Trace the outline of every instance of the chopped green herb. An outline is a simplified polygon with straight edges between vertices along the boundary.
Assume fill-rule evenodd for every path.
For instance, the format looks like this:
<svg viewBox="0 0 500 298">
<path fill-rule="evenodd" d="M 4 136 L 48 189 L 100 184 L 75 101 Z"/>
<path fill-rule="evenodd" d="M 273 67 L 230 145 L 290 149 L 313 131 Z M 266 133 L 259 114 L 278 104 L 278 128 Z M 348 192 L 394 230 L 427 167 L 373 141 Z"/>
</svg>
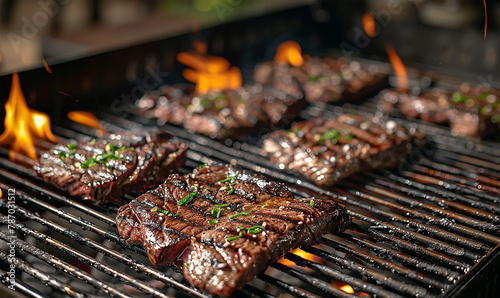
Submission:
<svg viewBox="0 0 500 298">
<path fill-rule="evenodd" d="M 349 140 L 353 139 L 355 136 L 351 133 L 348 134 L 344 136 L 344 140 L 348 141 Z"/>
<path fill-rule="evenodd" d="M 90 145 L 94 145 L 96 143 L 96 139 L 92 139 L 89 143 Z"/>
<path fill-rule="evenodd" d="M 313 75 L 315 76 L 310 76 L 308 80 L 312 82 L 314 82 L 318 80 L 319 78 L 319 76 L 317 75 Z"/>
<path fill-rule="evenodd" d="M 239 235 L 233 236 L 226 239 L 227 242 L 230 242 L 237 239 L 241 238 L 243 235 L 241 230 L 239 233 Z"/>
<path fill-rule="evenodd" d="M 230 181 L 234 179 L 235 178 L 236 178 L 235 174 L 234 176 L 229 176 L 226 178 L 220 181 L 220 183 L 222 183 Z"/>
<path fill-rule="evenodd" d="M 218 222 L 215 220 L 209 220 L 208 223 L 211 224 L 215 224 Z"/>
<path fill-rule="evenodd" d="M 75 144 L 71 143 L 69 143 L 68 145 L 67 143 L 67 148 L 71 150 L 76 149 L 77 146 Z"/>
<path fill-rule="evenodd" d="M 95 159 L 96 158 L 91 157 L 89 158 L 83 162 L 81 163 L 81 167 L 83 168 L 87 168 L 97 165 L 97 163 Z"/>
<path fill-rule="evenodd" d="M 321 142 L 326 140 L 329 139 L 334 143 L 337 143 L 338 139 L 340 135 L 340 132 L 332 129 L 328 129 L 327 131 L 323 133 L 322 137 L 317 141 L 319 141 Z"/>
<path fill-rule="evenodd" d="M 127 147 L 123 146 L 119 148 L 115 151 L 119 151 L 118 152 L 126 150 L 126 148 Z"/>
<path fill-rule="evenodd" d="M 178 211 L 174 216 L 179 216 L 179 215 Z"/>
<path fill-rule="evenodd" d="M 350 109 L 348 113 L 348 115 L 355 116 L 357 114 L 356 110 L 352 109 Z"/>
<path fill-rule="evenodd" d="M 106 147 L 106 151 L 111 152 L 115 151 L 115 147 L 112 143 L 108 143 Z"/>
<path fill-rule="evenodd" d="M 228 194 L 229 195 L 233 194 L 235 190 L 234 189 L 233 185 L 230 185 L 229 187 L 229 191 L 227 192 Z"/>
<path fill-rule="evenodd" d="M 218 208 L 215 208 L 211 210 L 211 214 L 213 215 L 215 214 L 217 218 L 219 218 L 221 214 L 222 210 Z"/>
<path fill-rule="evenodd" d="M 462 95 L 464 94 L 458 93 L 454 93 L 452 96 L 452 98 L 453 102 L 458 103 L 462 103 L 468 100 L 469 98 L 469 97 Z"/>
<path fill-rule="evenodd" d="M 199 169 L 205 168 L 204 167 L 208 165 L 205 163 L 201 165 L 200 164 Z"/>
<path fill-rule="evenodd" d="M 239 213 L 231 215 L 230 218 L 231 219 L 241 216 L 247 215 L 251 213 L 249 212 L 239 212 Z"/>
<path fill-rule="evenodd" d="M 213 206 L 218 207 L 227 207 L 230 205 L 228 204 L 216 204 Z"/>
<path fill-rule="evenodd" d="M 486 100 L 487 98 L 490 94 L 491 93 L 484 93 L 478 96 L 477 97 L 478 100 Z"/>
<path fill-rule="evenodd" d="M 188 268 L 189 266 L 189 264 L 187 263 L 182 264 L 184 265 L 184 267 Z"/>
<path fill-rule="evenodd" d="M 180 206 L 188 203 L 192 201 L 196 195 L 198 193 L 194 192 L 191 192 L 191 193 L 187 195 L 182 199 L 177 202 L 177 205 Z"/>
<path fill-rule="evenodd" d="M 314 207 L 315 203 L 315 201 L 313 200 L 310 201 L 310 206 L 313 207 Z"/>
<path fill-rule="evenodd" d="M 171 214 L 169 210 L 165 210 L 157 207 L 155 207 L 151 210 L 154 212 L 162 213 L 163 214 L 167 215 Z"/>
<path fill-rule="evenodd" d="M 251 227 L 246 231 L 250 234 L 257 234 L 262 232 L 263 231 L 263 227 L 259 225 L 254 226 Z"/>
</svg>

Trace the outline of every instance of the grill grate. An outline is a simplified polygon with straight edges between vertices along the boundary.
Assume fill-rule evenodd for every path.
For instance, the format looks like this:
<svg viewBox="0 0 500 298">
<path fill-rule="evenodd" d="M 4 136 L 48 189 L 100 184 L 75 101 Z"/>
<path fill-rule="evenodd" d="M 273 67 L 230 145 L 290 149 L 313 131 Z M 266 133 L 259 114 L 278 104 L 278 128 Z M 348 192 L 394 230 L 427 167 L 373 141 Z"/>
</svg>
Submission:
<svg viewBox="0 0 500 298">
<path fill-rule="evenodd" d="M 228 141 L 224 145 L 205 137 L 189 133 L 177 127 L 165 125 L 164 129 L 189 143 L 187 168 L 183 172 L 209 161 L 229 163 L 284 181 L 296 195 L 330 196 L 346 205 L 353 220 L 351 227 L 342 235 L 329 234 L 322 237 L 318 244 L 286 255 L 284 260 L 274 264 L 235 295 L 242 296 L 276 297 L 284 293 L 294 296 L 313 297 L 329 295 L 343 297 L 375 296 L 380 297 L 421 296 L 445 296 L 456 291 L 458 285 L 484 263 L 487 256 L 499 251 L 500 237 L 500 208 L 498 204 L 500 169 L 497 162 L 499 150 L 489 145 L 476 145 L 453 137 L 443 128 L 416 122 L 419 129 L 430 135 L 433 146 L 399 170 L 357 174 L 330 188 L 320 188 L 294 173 L 271 163 L 261 153 L 259 145 Z M 61 278 L 71 275 L 93 286 L 97 292 L 122 297 L 137 296 L 137 292 L 116 285 L 125 283 L 146 295 L 165 297 L 184 295 L 198 297 L 208 296 L 190 287 L 174 268 L 148 266 L 144 249 L 126 244 L 116 232 L 114 217 L 117 208 L 104 209 L 87 205 L 68 198 L 39 180 L 30 168 L 9 162 L 6 149 L 0 149 L 0 187 L 6 194 L 8 189 L 17 188 L 15 205 L 5 199 L 0 200 L 0 223 L 13 229 L 21 236 L 14 241 L 19 257 L 10 259 L 7 251 L 0 251 L 0 258 L 4 264 L 12 262 L 22 271 L 58 292 L 74 297 L 83 297 L 86 292 L 66 285 Z M 110 131 L 150 124 L 146 119 L 133 115 L 126 119 L 100 112 L 105 128 Z M 95 134 L 94 130 L 69 122 L 65 128 L 57 127 L 53 130 L 63 139 Z M 343 110 L 318 104 L 304 111 L 302 117 L 329 116 L 337 114 Z M 58 269 L 59 275 L 48 273 L 34 267 L 21 259 L 25 254 L 29 254 Z M 83 251 L 82 247 L 90 248 L 96 254 L 100 254 L 136 271 L 130 273 Z M 28 289 L 18 273 L 17 286 L 25 295 L 36 297 L 37 293 Z M 80 265 L 85 264 L 110 277 L 105 282 Z M 31 226 L 33 221 L 57 233 L 45 233 Z M 13 240 L 7 232 L 0 230 L 0 238 L 4 244 Z M 58 256 L 41 248 L 41 244 L 47 244 L 56 250 Z M 56 215 L 61 222 L 43 217 L 46 212 Z M 355 293 L 348 293 L 339 288 L 344 285 L 350 285 Z M 1 282 L 8 283 L 5 271 L 0 271 Z M 16 221 L 9 221 L 10 210 L 14 210 Z M 78 226 L 98 239 L 75 230 Z M 372 111 L 368 105 L 361 107 L 361 111 Z M 58 233 L 66 241 L 56 240 Z M 30 243 L 29 238 L 36 238 L 36 244 Z"/>
</svg>

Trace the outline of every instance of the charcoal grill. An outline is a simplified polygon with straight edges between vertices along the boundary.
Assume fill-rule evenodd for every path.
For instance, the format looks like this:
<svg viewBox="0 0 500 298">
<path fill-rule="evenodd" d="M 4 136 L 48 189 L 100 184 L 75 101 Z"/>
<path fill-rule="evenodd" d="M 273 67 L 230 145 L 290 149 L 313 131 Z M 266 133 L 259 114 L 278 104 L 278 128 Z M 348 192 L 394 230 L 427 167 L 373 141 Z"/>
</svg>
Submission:
<svg viewBox="0 0 500 298">
<path fill-rule="evenodd" d="M 217 162 L 233 164 L 285 182 L 297 196 L 327 196 L 346 205 L 354 222 L 342 235 L 327 234 L 316 244 L 287 255 L 236 292 L 234 296 L 287 297 L 353 297 L 366 296 L 389 297 L 413 296 L 428 297 L 499 297 L 500 229 L 500 150 L 496 142 L 469 142 L 452 136 L 447 128 L 421 122 L 394 118 L 400 124 L 427 134 L 429 143 L 424 147 L 415 149 L 411 157 L 399 169 L 357 174 L 330 188 L 319 187 L 295 173 L 273 164 L 263 154 L 257 137 L 244 142 L 228 140 L 221 142 L 187 132 L 181 128 L 167 124 L 161 127 L 189 144 L 188 162 L 181 172 L 186 173 L 204 163 Z M 5 286 L 12 285 L 10 278 L 15 277 L 15 290 L 28 297 L 143 296 L 174 297 L 208 297 L 190 286 L 175 268 L 150 265 L 143 248 L 128 245 L 117 233 L 114 221 L 117 208 L 96 207 L 74 199 L 42 182 L 29 167 L 33 161 L 18 155 L 22 163 L 10 162 L 7 149 L 0 148 L 0 184 L 3 194 L 0 204 L 0 280 Z M 176 82 L 176 67 L 170 64 L 174 53 L 193 38 L 191 33 L 161 41 L 55 65 L 50 76 L 42 69 L 21 73 L 21 82 L 34 82 L 23 88 L 31 105 L 44 111 L 52 109 L 53 130 L 61 140 L 96 135 L 97 131 L 66 120 L 61 115 L 79 104 L 95 109 L 95 113 L 109 132 L 153 125 L 152 121 L 133 113 L 119 113 L 109 108 L 110 102 L 102 98 L 120 99 L 122 94 L 134 96 L 133 87 L 139 85 L 147 70 L 157 65 L 169 70 L 167 82 Z M 234 41 L 217 53 L 237 63 L 237 55 L 247 44 L 237 41 L 247 34 L 229 28 L 236 27 L 253 32 L 264 44 L 295 26 L 310 30 L 303 8 L 286 12 L 202 31 L 201 36 L 210 37 L 216 49 L 225 33 Z M 384 117 L 378 110 L 376 97 L 360 105 L 340 107 L 326 104 L 312 104 L 299 117 L 333 116 L 353 110 Z M 5 75 L 0 82 L 2 99 L 6 97 L 10 81 Z M 272 38 L 265 31 L 277 22 L 282 25 Z M 54 107 L 39 98 L 54 97 L 63 103 Z M 9 274 L 10 264 L 16 265 L 15 276 Z M 355 293 L 347 293 L 341 288 L 347 284 Z M 242 66 L 245 76 L 245 65 L 253 66 L 255 61 L 251 59 Z M 126 104 L 119 111 L 133 112 Z M 69 98 L 60 92 L 70 91 L 74 98 Z M 48 148 L 50 144 L 41 144 L 40 151 Z M 257 22 L 263 24 L 257 28 L 249 26 Z M 133 195 L 127 195 L 125 200 L 133 200 Z M 87 99 L 76 103 L 75 98 Z M 127 64 L 122 63 L 128 59 L 134 60 Z M 53 84 L 43 84 L 48 79 Z"/>
</svg>

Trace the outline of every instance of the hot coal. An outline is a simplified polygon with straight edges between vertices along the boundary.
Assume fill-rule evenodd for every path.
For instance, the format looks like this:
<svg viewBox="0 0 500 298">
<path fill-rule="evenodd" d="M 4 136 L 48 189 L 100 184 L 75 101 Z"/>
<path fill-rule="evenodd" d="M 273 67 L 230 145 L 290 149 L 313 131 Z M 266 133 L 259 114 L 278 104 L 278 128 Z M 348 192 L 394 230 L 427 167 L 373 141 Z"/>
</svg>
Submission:
<svg viewBox="0 0 500 298">
<path fill-rule="evenodd" d="M 304 60 L 304 64 L 299 67 L 295 67 L 285 64 L 274 62 L 267 62 L 256 65 L 254 73 L 254 81 L 263 85 L 269 85 L 279 90 L 292 94 L 298 94 L 303 92 L 307 101 L 312 102 L 320 101 L 325 102 L 351 101 L 363 98 L 377 91 L 386 86 L 387 82 L 387 76 L 380 72 L 380 68 L 374 65 L 368 67 L 363 65 L 356 61 L 349 62 L 346 58 L 334 59 L 329 57 L 323 58 L 313 57 L 305 55 Z"/>
<path fill-rule="evenodd" d="M 329 120 L 318 118 L 293 124 L 290 130 L 282 130 L 271 133 L 265 137 L 263 149 L 269 156 L 272 162 L 279 164 L 306 176 L 319 185 L 332 185 L 345 177 L 362 170 L 395 167 L 409 154 L 411 139 L 406 130 L 398 125 L 393 121 L 382 122 L 379 118 L 358 115 L 342 114 L 338 118 Z"/>
<path fill-rule="evenodd" d="M 315 243 L 320 236 L 331 231 L 342 232 L 350 221 L 345 208 L 332 200 L 315 198 L 295 198 L 288 188 L 283 185 L 229 166 L 206 166 L 181 177 L 177 174 L 171 175 L 165 183 L 120 208 L 116 220 L 120 235 L 130 243 L 144 246 L 152 263 L 157 265 L 174 264 L 182 269 L 184 275 L 191 285 L 212 294 L 228 296 L 290 249 Z"/>
<path fill-rule="evenodd" d="M 238 138 L 246 133 L 254 132 L 265 127 L 274 127 L 282 123 L 285 118 L 295 116 L 305 104 L 301 94 L 290 95 L 272 88 L 263 88 L 259 85 L 241 88 L 235 91 L 213 92 L 206 94 L 197 94 L 193 85 L 169 85 L 161 87 L 157 92 L 150 92 L 137 101 L 136 105 L 139 112 L 149 118 L 158 119 L 159 126 L 168 123 L 179 125 L 183 125 L 186 129 L 215 138 L 224 138 L 229 137 Z"/>
<path fill-rule="evenodd" d="M 34 169 L 45 181 L 50 183 L 74 196 L 91 201 L 97 205 L 110 202 L 119 203 L 123 195 L 128 192 L 143 192 L 157 185 L 173 172 L 183 165 L 185 161 L 186 144 L 163 132 L 151 132 L 125 131 L 119 134 L 111 134 L 102 139 L 87 138 L 83 140 L 72 140 L 64 144 L 59 144 L 41 156 L 35 164 Z"/>
</svg>

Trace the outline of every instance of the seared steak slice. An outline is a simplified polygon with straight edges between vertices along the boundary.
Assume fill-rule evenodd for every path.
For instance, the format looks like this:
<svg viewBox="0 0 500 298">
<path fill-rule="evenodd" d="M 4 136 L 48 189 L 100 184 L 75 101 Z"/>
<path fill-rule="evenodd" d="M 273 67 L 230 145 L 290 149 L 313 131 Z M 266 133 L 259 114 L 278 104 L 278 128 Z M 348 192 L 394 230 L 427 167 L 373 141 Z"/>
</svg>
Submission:
<svg viewBox="0 0 500 298">
<path fill-rule="evenodd" d="M 170 174 L 184 164 L 187 145 L 162 132 L 148 133 L 134 131 L 130 132 L 125 131 L 120 134 L 112 134 L 103 139 L 72 140 L 65 144 L 59 144 L 41 156 L 35 164 L 34 169 L 43 179 L 59 188 L 67 191 L 70 195 L 80 197 L 85 200 L 89 200 L 97 205 L 109 202 L 118 203 L 126 192 L 143 192 L 156 186 Z"/>
<path fill-rule="evenodd" d="M 364 169 L 375 169 L 385 167 L 396 167 L 409 153 L 410 138 L 405 129 L 397 126 L 393 120 L 382 124 L 382 119 L 363 116 L 342 114 L 336 119 L 327 120 L 319 118 L 296 123 L 287 131 L 283 130 L 274 132 L 265 137 L 263 148 L 273 162 L 305 175 L 319 185 L 332 185 L 347 176 Z"/>
<path fill-rule="evenodd" d="M 256 131 L 260 128 L 279 125 L 285 119 L 296 115 L 305 102 L 301 99 L 303 95 L 293 96 L 271 88 L 264 88 L 260 86 L 244 87 L 236 91 L 215 92 L 207 94 L 196 94 L 193 86 L 187 85 L 173 85 L 171 86 L 164 86 L 157 92 L 148 93 L 136 103 L 139 113 L 143 114 L 149 118 L 158 119 L 158 124 L 162 125 L 168 122 L 177 125 L 182 125 L 189 130 L 215 138 L 237 137 L 243 133 Z"/>
<path fill-rule="evenodd" d="M 152 263 L 157 265 L 174 264 L 183 270 L 184 275 L 191 285 L 204 290 L 208 293 L 227 296 L 292 248 L 315 243 L 320 236 L 330 231 L 343 232 L 350 220 L 343 206 L 331 200 L 312 198 L 296 198 L 284 185 L 258 177 L 229 166 L 206 166 L 183 176 L 172 174 L 165 183 L 120 208 L 116 220 L 120 235 L 130 243 L 144 246 Z"/>
<path fill-rule="evenodd" d="M 307 101 L 312 102 L 320 101 L 325 102 L 334 102 L 360 99 L 379 90 L 387 85 L 387 76 L 381 73 L 377 66 L 366 67 L 355 61 L 350 62 L 344 58 L 337 59 L 312 57 L 305 54 L 303 66 L 295 67 L 285 64 L 274 62 L 266 62 L 256 65 L 254 73 L 254 81 L 260 84 L 273 86 L 275 88 L 290 94 L 299 94 L 302 90 Z"/>
<path fill-rule="evenodd" d="M 491 89 L 487 89 L 480 87 L 471 88 L 467 87 L 466 91 L 459 90 L 454 92 L 437 88 L 415 95 L 408 92 L 395 89 L 388 89 L 381 92 L 380 95 L 382 104 L 386 111 L 393 114 L 397 108 L 406 118 L 419 118 L 428 122 L 444 124 L 449 124 L 451 128 L 451 133 L 455 135 L 475 137 L 483 138 L 498 134 L 500 118 L 500 90 Z"/>
</svg>

